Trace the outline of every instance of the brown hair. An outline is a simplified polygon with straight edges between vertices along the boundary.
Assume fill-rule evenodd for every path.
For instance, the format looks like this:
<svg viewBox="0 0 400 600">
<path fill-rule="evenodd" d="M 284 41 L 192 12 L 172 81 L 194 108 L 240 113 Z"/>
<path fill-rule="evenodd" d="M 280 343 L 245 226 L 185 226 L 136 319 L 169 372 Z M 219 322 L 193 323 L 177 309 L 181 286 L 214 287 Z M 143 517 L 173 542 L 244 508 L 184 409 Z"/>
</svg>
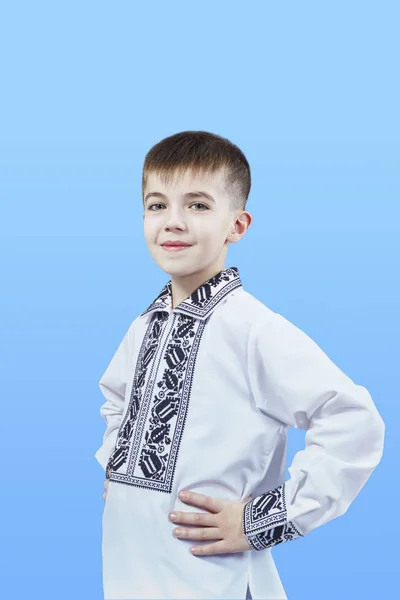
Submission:
<svg viewBox="0 0 400 600">
<path fill-rule="evenodd" d="M 142 183 L 142 197 L 144 201 L 144 192 L 147 182 L 147 175 L 151 172 L 156 173 L 164 184 L 168 184 L 174 176 L 181 175 L 189 169 L 196 175 L 203 173 L 215 174 L 222 169 L 224 174 L 225 182 L 225 188 L 231 199 L 231 211 L 244 210 L 251 189 L 251 176 L 249 163 L 241 150 L 227 139 L 215 134 L 204 131 L 184 131 L 165 138 L 152 147 L 146 155 L 143 168 Z"/>
</svg>

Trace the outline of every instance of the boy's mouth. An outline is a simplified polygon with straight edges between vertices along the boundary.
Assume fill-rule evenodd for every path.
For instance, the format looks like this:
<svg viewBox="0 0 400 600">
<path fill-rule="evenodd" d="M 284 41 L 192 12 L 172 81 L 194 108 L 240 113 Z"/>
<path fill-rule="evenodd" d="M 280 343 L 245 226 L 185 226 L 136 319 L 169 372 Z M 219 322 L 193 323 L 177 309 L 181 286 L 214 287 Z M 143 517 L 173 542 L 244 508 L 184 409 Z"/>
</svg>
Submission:
<svg viewBox="0 0 400 600">
<path fill-rule="evenodd" d="M 162 245 L 162 247 L 165 251 L 170 252 L 175 252 L 184 250 L 189 248 L 192 246 L 186 245 Z"/>
<path fill-rule="evenodd" d="M 175 251 L 182 250 L 186 248 L 190 247 L 190 244 L 186 242 L 178 240 L 168 240 L 162 244 L 160 245 L 167 251 Z"/>
</svg>

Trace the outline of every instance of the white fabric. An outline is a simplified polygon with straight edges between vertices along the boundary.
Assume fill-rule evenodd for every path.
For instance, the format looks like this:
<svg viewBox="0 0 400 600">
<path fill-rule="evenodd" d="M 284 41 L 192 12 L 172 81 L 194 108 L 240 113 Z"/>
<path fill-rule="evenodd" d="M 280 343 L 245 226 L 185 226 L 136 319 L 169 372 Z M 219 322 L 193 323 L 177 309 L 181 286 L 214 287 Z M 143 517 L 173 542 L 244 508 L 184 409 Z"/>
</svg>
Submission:
<svg viewBox="0 0 400 600">
<path fill-rule="evenodd" d="M 254 499 L 285 484 L 287 517 L 303 535 L 344 513 L 368 479 L 382 457 L 385 426 L 366 388 L 349 379 L 305 333 L 243 289 L 237 268 L 230 267 L 207 282 L 172 311 L 170 281 L 147 310 L 134 320 L 98 384 L 106 400 L 99 410 L 107 425 L 102 444 L 94 456 L 111 477 L 102 520 L 103 587 L 105 599 L 159 598 L 245 599 L 248 584 L 253 599 L 286 599 L 286 595 L 269 548 L 204 557 L 191 555 L 189 547 L 209 542 L 177 539 L 173 535 L 174 524 L 167 518 L 170 511 L 205 512 L 180 500 L 176 494 L 184 489 L 228 500 L 241 501 L 251 495 Z M 297 453 L 289 469 L 290 477 L 286 482 L 287 433 L 290 426 L 307 430 L 305 449 Z M 272 545 L 285 540 L 272 538 Z"/>
</svg>

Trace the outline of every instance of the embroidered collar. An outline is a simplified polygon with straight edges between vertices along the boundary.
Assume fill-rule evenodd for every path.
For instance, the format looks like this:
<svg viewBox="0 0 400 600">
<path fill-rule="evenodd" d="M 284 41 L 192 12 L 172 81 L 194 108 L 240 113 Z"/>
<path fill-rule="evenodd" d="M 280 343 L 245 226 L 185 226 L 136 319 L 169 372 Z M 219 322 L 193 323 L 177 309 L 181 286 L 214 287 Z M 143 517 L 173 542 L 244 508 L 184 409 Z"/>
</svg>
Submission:
<svg viewBox="0 0 400 600">
<path fill-rule="evenodd" d="M 178 312 L 193 317 L 204 320 L 211 314 L 222 300 L 229 294 L 236 289 L 243 286 L 242 284 L 237 267 L 230 267 L 221 271 L 206 281 L 187 298 L 174 308 L 174 312 Z M 171 312 L 172 300 L 172 285 L 170 280 L 163 288 L 160 293 L 145 311 L 140 316 L 156 311 Z"/>
</svg>

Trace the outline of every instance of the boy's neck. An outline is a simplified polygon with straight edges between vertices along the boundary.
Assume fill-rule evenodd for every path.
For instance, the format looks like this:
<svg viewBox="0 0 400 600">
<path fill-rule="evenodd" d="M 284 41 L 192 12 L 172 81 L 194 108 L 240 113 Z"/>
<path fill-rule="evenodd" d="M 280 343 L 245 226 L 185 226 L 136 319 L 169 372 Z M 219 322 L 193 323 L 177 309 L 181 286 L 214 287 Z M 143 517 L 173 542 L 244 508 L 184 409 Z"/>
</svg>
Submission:
<svg viewBox="0 0 400 600">
<path fill-rule="evenodd" d="M 207 281 L 225 268 L 225 266 L 214 266 L 215 267 L 202 270 L 183 277 L 177 277 L 175 276 L 171 277 L 172 305 L 171 310 L 174 310 L 179 304 L 185 300 L 197 289 Z"/>
</svg>

